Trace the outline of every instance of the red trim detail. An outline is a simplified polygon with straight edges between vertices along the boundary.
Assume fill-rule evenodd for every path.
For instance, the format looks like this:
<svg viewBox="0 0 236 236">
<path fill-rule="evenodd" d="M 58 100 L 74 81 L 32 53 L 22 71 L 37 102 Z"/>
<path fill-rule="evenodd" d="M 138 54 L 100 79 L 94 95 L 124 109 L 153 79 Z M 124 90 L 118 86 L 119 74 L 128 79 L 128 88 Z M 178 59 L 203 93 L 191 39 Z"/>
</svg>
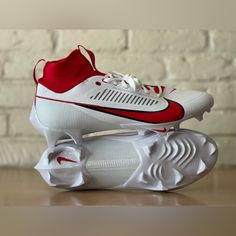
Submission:
<svg viewBox="0 0 236 236">
<path fill-rule="evenodd" d="M 111 115 L 114 115 L 129 119 L 136 120 L 141 122 L 152 123 L 163 123 L 176 121 L 180 119 L 184 116 L 184 111 L 183 107 L 179 104 L 173 101 L 165 99 L 168 101 L 168 107 L 163 110 L 159 111 L 141 111 L 133 110 L 119 109 L 102 107 L 97 105 L 86 104 L 60 100 L 37 96 L 39 98 L 61 102 L 80 106 L 102 112 L 107 113 Z"/>
<path fill-rule="evenodd" d="M 161 87 L 155 86 L 151 86 L 154 88 L 154 92 L 157 94 L 161 93 L 160 92 L 160 89 L 158 88 L 161 88 L 161 92 L 164 92 L 165 86 L 159 86 Z"/>
<path fill-rule="evenodd" d="M 159 92 L 159 87 L 157 86 L 154 87 L 154 92 L 157 94 L 159 94 L 160 90 Z"/>
<path fill-rule="evenodd" d="M 74 102 L 62 100 L 49 98 L 41 96 L 36 95 L 38 96 L 35 97 L 47 100 L 55 101 L 64 103 L 71 104 L 79 105 L 79 102 L 78 104 Z"/>
<path fill-rule="evenodd" d="M 160 86 L 162 90 L 163 93 L 165 89 L 165 86 Z"/>
<path fill-rule="evenodd" d="M 57 162 L 61 165 L 62 160 L 63 161 L 65 162 L 78 163 L 75 161 L 70 159 L 60 156 L 56 158 Z"/>
<path fill-rule="evenodd" d="M 150 90 L 151 87 L 157 95 L 158 94 L 160 93 L 160 89 L 161 87 L 161 92 L 164 92 L 165 86 L 161 86 L 149 85 L 144 85 L 145 88 L 149 90 Z"/>
<path fill-rule="evenodd" d="M 36 77 L 36 69 L 38 64 L 43 61 L 46 62 L 45 59 L 42 59 L 38 60 L 38 61 L 35 65 L 33 71 L 33 78 L 36 85 L 38 84 L 38 81 Z"/>
<path fill-rule="evenodd" d="M 173 101 L 168 100 L 169 105 L 166 109 L 159 111 L 154 111 L 150 112 L 146 111 L 142 111 L 118 109 L 102 107 L 94 105 L 86 104 L 76 104 L 80 106 L 107 113 L 112 115 L 116 115 L 125 118 L 139 121 L 149 123 L 161 123 L 172 122 L 181 119 L 184 115 L 184 111 L 183 107 L 179 104 Z"/>
</svg>

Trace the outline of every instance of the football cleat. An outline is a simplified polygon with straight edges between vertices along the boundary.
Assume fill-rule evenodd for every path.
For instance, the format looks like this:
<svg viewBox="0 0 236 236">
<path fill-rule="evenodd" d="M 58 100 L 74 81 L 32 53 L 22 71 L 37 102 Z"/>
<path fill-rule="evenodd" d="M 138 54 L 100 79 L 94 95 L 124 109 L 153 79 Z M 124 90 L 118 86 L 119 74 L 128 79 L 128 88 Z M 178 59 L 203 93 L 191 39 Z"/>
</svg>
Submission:
<svg viewBox="0 0 236 236">
<path fill-rule="evenodd" d="M 76 144 L 80 144 L 82 135 L 94 132 L 101 131 L 121 129 L 130 129 L 135 130 L 140 134 L 152 131 L 162 135 L 167 133 L 170 129 L 179 127 L 180 123 L 193 117 L 200 118 L 205 111 L 209 111 L 213 104 L 213 97 L 206 92 L 168 88 L 163 86 L 142 84 L 134 75 L 117 73 L 117 72 L 104 73 L 97 70 L 95 63 L 95 57 L 92 51 L 88 50 L 80 45 L 76 50 L 72 51 L 67 57 L 56 61 L 49 61 L 45 64 L 42 77 L 36 80 L 36 66 L 34 70 L 34 77 L 36 85 L 36 91 L 30 119 L 35 128 L 46 137 L 49 147 L 53 147 L 59 139 L 66 137 L 72 138 Z"/>
</svg>

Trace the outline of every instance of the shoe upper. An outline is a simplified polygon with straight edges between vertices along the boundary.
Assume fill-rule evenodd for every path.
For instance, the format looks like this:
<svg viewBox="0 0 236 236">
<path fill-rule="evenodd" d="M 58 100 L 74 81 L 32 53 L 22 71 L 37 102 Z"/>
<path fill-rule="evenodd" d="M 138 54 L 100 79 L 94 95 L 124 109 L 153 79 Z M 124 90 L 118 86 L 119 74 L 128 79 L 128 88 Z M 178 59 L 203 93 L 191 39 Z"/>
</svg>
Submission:
<svg viewBox="0 0 236 236">
<path fill-rule="evenodd" d="M 102 76 L 106 74 L 98 71 L 93 65 L 95 65 L 95 58 L 91 64 L 88 60 L 81 52 L 79 48 L 70 53 L 67 57 L 57 61 L 51 61 L 46 63 L 44 69 L 43 73 L 43 77 L 38 80 L 38 83 L 44 86 L 52 91 L 56 93 L 63 93 L 68 91 L 92 76 Z M 90 50 L 89 53 L 93 53 Z"/>
<path fill-rule="evenodd" d="M 130 120 L 134 120 L 149 123 L 163 123 L 177 121 L 183 119 L 187 119 L 194 116 L 209 108 L 213 105 L 213 100 L 212 96 L 204 92 L 168 88 L 161 86 L 142 85 L 135 76 L 129 75 L 123 75 L 119 73 L 103 73 L 97 70 L 95 64 L 95 55 L 90 51 L 85 49 L 91 61 L 86 58 L 79 48 L 71 52 L 67 57 L 57 61 L 47 62 L 44 68 L 43 77 L 38 80 L 36 98 L 52 100 L 59 102 L 72 104 L 89 109 L 122 117 Z"/>
</svg>

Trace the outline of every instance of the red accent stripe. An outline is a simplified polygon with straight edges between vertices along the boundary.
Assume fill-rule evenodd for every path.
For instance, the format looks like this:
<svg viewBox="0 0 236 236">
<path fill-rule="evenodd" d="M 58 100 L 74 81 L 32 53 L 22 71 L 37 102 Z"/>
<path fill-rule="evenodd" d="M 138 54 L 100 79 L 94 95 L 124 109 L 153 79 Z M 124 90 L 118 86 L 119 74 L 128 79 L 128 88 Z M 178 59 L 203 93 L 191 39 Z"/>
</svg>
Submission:
<svg viewBox="0 0 236 236">
<path fill-rule="evenodd" d="M 151 129 L 158 132 L 164 133 L 168 131 L 166 128 L 162 128 L 164 129 Z"/>
<path fill-rule="evenodd" d="M 50 98 L 45 97 L 41 96 L 36 95 L 38 96 L 35 97 L 47 100 L 58 101 L 59 102 L 71 104 L 77 104 L 77 103 L 69 101 L 62 100 Z"/>
<path fill-rule="evenodd" d="M 56 158 L 57 162 L 61 165 L 61 163 L 62 161 L 66 162 L 77 163 L 76 161 L 63 157 L 60 156 Z"/>
<path fill-rule="evenodd" d="M 155 87 L 154 88 L 154 92 L 158 94 L 159 94 L 160 90 L 159 92 L 159 87 L 157 86 Z"/>
<path fill-rule="evenodd" d="M 169 106 L 165 109 L 161 111 L 155 111 L 151 112 L 141 111 L 123 110 L 121 109 L 107 108 L 103 107 L 84 104 L 77 104 L 79 105 L 88 108 L 114 115 L 120 116 L 125 118 L 139 121 L 149 123 L 164 123 L 176 121 L 182 118 L 184 114 L 184 110 L 182 106 L 181 105 L 177 103 L 172 101 L 167 101 L 169 102 Z"/>
<path fill-rule="evenodd" d="M 60 100 L 56 99 L 48 98 L 40 96 L 37 96 L 38 98 L 55 101 L 61 102 L 69 104 L 72 104 L 80 106 L 109 114 L 119 116 L 125 118 L 147 123 L 163 123 L 176 121 L 181 119 L 184 115 L 184 111 L 183 107 L 179 104 L 173 101 L 169 100 L 166 99 L 169 103 L 168 107 L 163 110 L 159 111 L 143 111 L 119 109 L 102 107 L 97 105 L 86 104 Z"/>
</svg>

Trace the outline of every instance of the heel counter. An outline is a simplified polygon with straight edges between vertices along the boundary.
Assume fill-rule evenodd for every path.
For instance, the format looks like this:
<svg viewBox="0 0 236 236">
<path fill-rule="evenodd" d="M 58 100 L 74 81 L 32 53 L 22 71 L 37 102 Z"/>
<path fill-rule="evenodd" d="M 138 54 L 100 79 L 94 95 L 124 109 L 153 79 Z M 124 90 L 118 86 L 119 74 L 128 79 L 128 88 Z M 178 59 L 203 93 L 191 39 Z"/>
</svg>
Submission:
<svg viewBox="0 0 236 236">
<path fill-rule="evenodd" d="M 31 110 L 29 119 L 34 128 L 41 134 L 43 134 L 43 127 L 39 120 L 36 112 L 35 103 L 32 105 L 32 109 Z"/>
</svg>

